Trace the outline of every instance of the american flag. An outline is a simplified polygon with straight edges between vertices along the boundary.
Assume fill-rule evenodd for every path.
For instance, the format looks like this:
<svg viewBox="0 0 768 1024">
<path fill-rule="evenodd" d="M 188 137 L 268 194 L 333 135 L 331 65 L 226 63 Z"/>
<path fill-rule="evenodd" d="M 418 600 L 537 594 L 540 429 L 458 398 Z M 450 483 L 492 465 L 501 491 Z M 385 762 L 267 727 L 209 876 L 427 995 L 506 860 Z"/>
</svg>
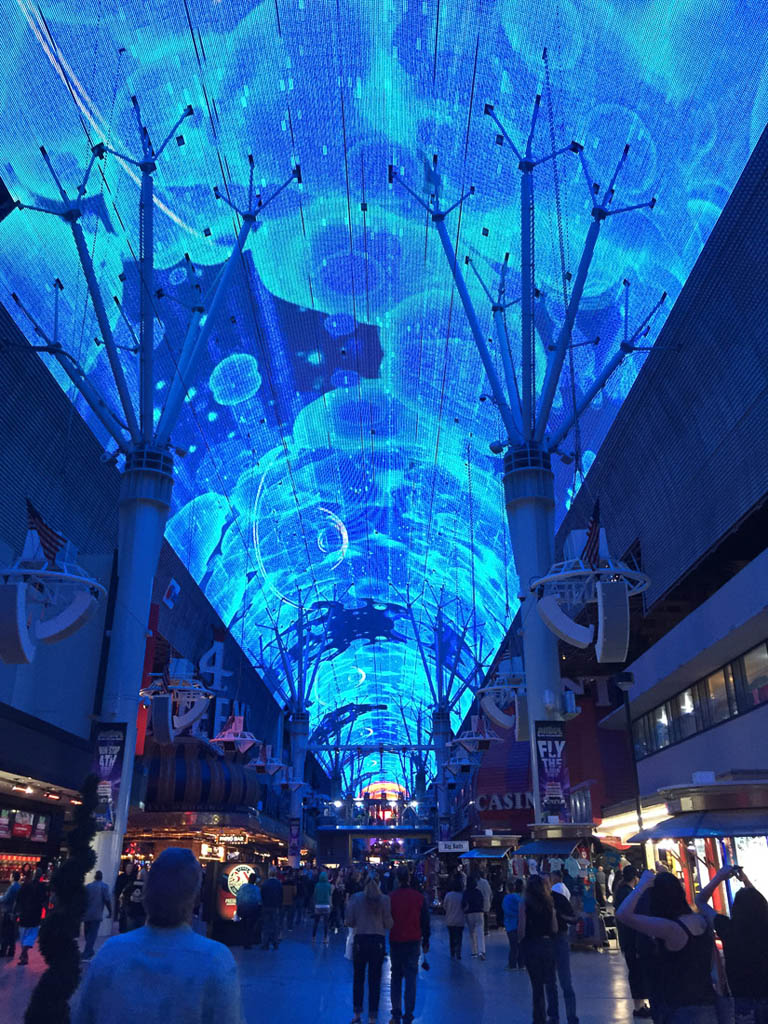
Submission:
<svg viewBox="0 0 768 1024">
<path fill-rule="evenodd" d="M 58 553 L 65 544 L 67 540 L 46 524 L 31 502 L 27 498 L 28 529 L 37 532 L 43 552 L 47 561 L 54 562 Z"/>
<path fill-rule="evenodd" d="M 588 563 L 592 569 L 598 568 L 599 560 L 600 518 L 599 501 L 599 497 L 595 502 L 592 516 L 588 525 L 586 542 L 581 556 L 582 560 Z"/>
</svg>

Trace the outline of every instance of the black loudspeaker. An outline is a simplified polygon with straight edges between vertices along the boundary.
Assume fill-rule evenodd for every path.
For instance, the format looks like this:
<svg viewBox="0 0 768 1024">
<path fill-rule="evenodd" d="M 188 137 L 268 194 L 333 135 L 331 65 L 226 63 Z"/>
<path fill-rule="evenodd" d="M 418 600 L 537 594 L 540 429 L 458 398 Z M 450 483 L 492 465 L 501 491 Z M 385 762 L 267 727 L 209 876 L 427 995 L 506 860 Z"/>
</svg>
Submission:
<svg viewBox="0 0 768 1024">
<path fill-rule="evenodd" d="M 596 586 L 598 610 L 598 628 L 596 644 L 597 662 L 602 663 L 623 663 L 627 657 L 629 641 L 629 611 L 628 588 L 624 581 L 618 582 L 598 582 Z"/>
</svg>

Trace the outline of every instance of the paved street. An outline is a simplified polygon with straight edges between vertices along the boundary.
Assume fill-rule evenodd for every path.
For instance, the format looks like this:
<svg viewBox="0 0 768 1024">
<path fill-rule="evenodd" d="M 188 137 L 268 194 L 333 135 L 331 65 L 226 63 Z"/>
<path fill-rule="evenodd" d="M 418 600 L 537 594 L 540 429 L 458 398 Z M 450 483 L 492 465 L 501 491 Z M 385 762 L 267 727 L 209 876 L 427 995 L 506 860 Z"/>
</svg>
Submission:
<svg viewBox="0 0 768 1024">
<path fill-rule="evenodd" d="M 276 952 L 233 950 L 240 967 L 244 1005 L 248 1024 L 327 1024 L 351 1020 L 351 965 L 344 957 L 344 935 L 332 936 L 330 946 L 310 944 L 308 927 L 290 933 Z M 428 958 L 432 969 L 420 972 L 417 1006 L 417 1024 L 530 1024 L 530 988 L 526 972 L 505 971 L 507 944 L 502 932 L 491 932 L 486 962 L 470 959 L 466 932 L 464 958 L 460 963 L 449 960 L 447 938 L 441 919 L 434 920 L 433 949 Z M 617 953 L 575 952 L 572 961 L 580 1024 L 631 1024 L 632 1011 L 622 957 Z M 5 960 L 0 969 L 0 1024 L 19 1024 L 31 990 L 44 965 L 36 950 L 27 969 Z M 379 1022 L 389 1021 L 389 972 L 385 963 Z"/>
</svg>

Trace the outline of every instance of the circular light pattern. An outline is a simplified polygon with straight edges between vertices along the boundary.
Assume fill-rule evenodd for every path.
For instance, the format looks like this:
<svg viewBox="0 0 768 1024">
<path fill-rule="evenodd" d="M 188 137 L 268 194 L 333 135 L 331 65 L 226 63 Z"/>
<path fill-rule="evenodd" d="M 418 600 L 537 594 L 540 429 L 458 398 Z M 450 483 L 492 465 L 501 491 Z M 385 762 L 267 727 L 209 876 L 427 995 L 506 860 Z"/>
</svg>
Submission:
<svg viewBox="0 0 768 1024">
<path fill-rule="evenodd" d="M 257 359 L 250 354 L 236 354 L 227 357 L 218 364 L 211 375 L 209 382 L 214 399 L 219 405 L 236 405 L 253 397 L 261 389 L 262 382 Z"/>
</svg>

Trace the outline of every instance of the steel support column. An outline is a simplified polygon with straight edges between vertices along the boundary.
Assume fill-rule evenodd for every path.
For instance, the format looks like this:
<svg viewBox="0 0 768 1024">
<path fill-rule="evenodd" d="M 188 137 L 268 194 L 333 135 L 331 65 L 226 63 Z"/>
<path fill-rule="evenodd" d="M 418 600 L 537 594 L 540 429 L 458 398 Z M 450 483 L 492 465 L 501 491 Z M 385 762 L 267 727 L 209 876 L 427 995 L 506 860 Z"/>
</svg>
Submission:
<svg viewBox="0 0 768 1024">
<path fill-rule="evenodd" d="M 302 802 L 304 793 L 305 765 L 308 750 L 309 736 L 309 714 L 304 710 L 295 712 L 291 715 L 290 726 L 292 777 L 293 783 L 300 782 L 300 786 L 292 789 L 290 803 L 290 818 L 299 820 L 302 824 L 300 828 L 300 834 L 303 827 L 303 808 Z M 298 868 L 300 856 L 290 855 L 288 859 L 291 867 Z"/>
<path fill-rule="evenodd" d="M 128 453 L 119 498 L 118 579 L 115 609 L 100 719 L 106 722 L 126 723 L 126 742 L 120 788 L 112 831 L 98 833 L 95 844 L 98 866 L 110 886 L 114 883 L 128 819 L 136 742 L 136 723 L 144 660 L 152 589 L 169 510 L 173 483 L 173 459 L 168 450 L 147 445 L 134 448 Z"/>
<path fill-rule="evenodd" d="M 542 821 L 535 742 L 535 721 L 558 717 L 562 694 L 557 639 L 537 613 L 535 597 L 529 591 L 530 580 L 547 573 L 554 560 L 554 481 L 549 453 L 534 443 L 511 449 L 505 456 L 503 485 L 510 533 L 521 594 L 524 598 L 521 608 L 523 643 L 531 749 L 531 772 L 536 822 Z M 547 691 L 552 699 L 544 701 Z"/>
</svg>

